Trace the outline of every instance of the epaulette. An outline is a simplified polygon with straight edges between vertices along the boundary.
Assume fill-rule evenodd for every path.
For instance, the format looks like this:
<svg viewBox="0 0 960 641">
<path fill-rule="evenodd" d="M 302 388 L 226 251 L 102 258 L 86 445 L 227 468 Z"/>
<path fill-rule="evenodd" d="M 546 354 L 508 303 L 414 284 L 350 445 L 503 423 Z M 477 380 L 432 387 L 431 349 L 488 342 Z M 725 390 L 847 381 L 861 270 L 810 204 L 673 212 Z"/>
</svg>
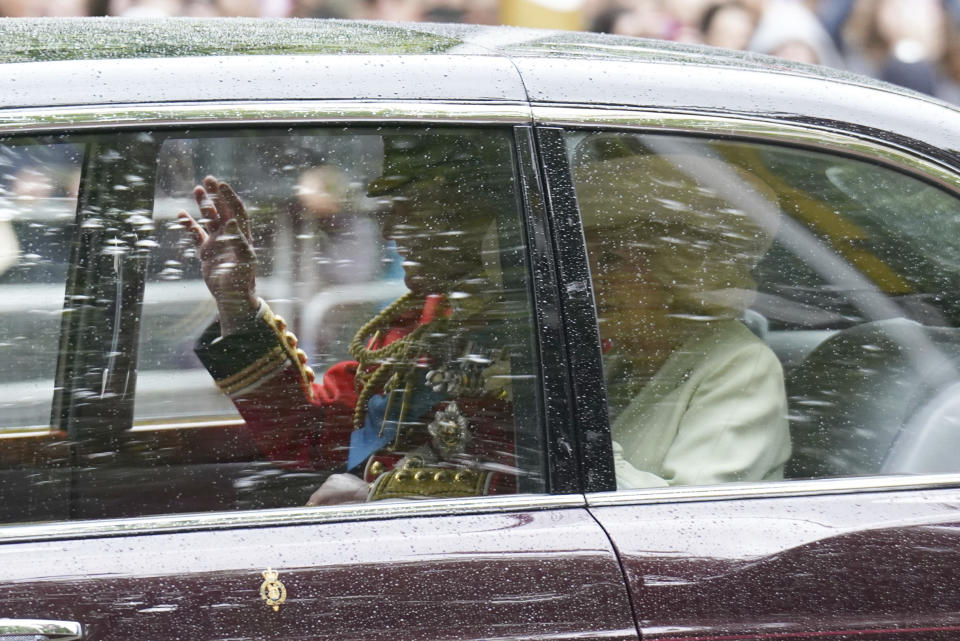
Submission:
<svg viewBox="0 0 960 641">
<path fill-rule="evenodd" d="M 431 464 L 423 464 L 412 458 L 404 462 L 400 468 L 381 473 L 372 484 L 368 497 L 369 501 L 399 498 L 451 498 L 481 496 L 489 493 L 493 472 L 479 469 L 449 467 Z"/>
</svg>

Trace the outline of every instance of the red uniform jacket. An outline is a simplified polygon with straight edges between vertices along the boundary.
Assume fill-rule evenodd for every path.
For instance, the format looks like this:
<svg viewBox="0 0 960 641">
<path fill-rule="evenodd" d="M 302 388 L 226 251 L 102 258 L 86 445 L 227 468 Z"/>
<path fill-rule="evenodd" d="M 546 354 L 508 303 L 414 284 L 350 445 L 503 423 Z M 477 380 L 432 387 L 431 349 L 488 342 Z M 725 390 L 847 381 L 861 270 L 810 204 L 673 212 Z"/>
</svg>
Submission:
<svg viewBox="0 0 960 641">
<path fill-rule="evenodd" d="M 287 468 L 344 471 L 354 430 L 354 412 L 358 397 L 355 379 L 357 361 L 343 361 L 329 368 L 317 382 L 293 334 L 287 331 L 284 322 L 262 303 L 256 319 L 245 331 L 221 338 L 219 323 L 212 324 L 198 340 L 196 352 L 222 391 L 230 396 L 265 457 Z M 455 495 L 511 491 L 515 484 L 511 474 L 503 472 L 514 465 L 512 404 L 500 394 L 484 393 L 454 396 L 432 393 L 427 383 L 422 383 L 421 406 L 430 408 L 415 423 L 421 427 L 394 452 L 381 449 L 356 471 L 373 482 L 403 458 L 409 475 L 398 469 L 391 479 L 381 478 L 380 498 L 408 492 L 421 495 Z M 469 446 L 455 465 L 448 461 L 437 468 L 426 426 L 437 412 L 449 407 L 451 399 L 469 427 Z M 430 296 L 422 308 L 399 316 L 369 349 L 388 345 L 445 312 L 442 296 Z M 413 451 L 418 453 L 417 460 L 426 458 L 426 468 L 417 474 L 417 464 L 403 457 Z M 456 492 L 447 487 L 456 475 L 460 490 Z M 466 460 L 474 472 L 461 473 Z M 423 363 L 424 377 L 432 364 Z M 449 467 L 451 475 L 436 474 Z M 389 479 L 391 490 L 383 495 Z M 462 487 L 470 484 L 469 493 Z M 411 486 L 416 481 L 420 490 Z"/>
</svg>

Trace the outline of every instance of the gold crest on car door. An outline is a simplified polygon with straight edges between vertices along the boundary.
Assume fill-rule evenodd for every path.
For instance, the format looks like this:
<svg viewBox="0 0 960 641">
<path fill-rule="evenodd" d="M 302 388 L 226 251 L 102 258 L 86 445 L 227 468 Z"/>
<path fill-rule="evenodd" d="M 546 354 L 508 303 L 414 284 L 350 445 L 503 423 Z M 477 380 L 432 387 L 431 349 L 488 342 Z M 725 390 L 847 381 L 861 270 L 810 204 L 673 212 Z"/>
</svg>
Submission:
<svg viewBox="0 0 960 641">
<path fill-rule="evenodd" d="M 272 607 L 274 611 L 278 611 L 280 605 L 285 602 L 287 595 L 286 587 L 278 579 L 278 572 L 268 568 L 268 569 L 262 572 L 264 580 L 260 587 L 260 595 L 267 605 Z"/>
</svg>

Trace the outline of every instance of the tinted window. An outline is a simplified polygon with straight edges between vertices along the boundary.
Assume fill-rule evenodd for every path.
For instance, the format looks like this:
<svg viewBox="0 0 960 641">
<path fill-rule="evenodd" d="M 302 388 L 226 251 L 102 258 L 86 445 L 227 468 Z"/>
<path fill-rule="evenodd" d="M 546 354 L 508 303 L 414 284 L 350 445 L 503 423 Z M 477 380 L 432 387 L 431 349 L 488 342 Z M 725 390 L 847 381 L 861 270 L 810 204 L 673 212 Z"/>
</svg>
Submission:
<svg viewBox="0 0 960 641">
<path fill-rule="evenodd" d="M 45 144 L 25 142 L 0 144 L 0 301 L 0 357 L 4 365 L 0 372 L 0 414 L 3 418 L 0 434 L 12 435 L 14 430 L 49 427 L 66 276 L 72 231 L 74 227 L 80 171 L 81 146 L 73 144 Z"/>
<path fill-rule="evenodd" d="M 878 474 L 957 472 L 959 467 L 948 454 L 960 444 L 953 397 L 960 346 L 955 290 L 960 269 L 956 256 L 960 208 L 955 197 L 919 180 L 873 164 L 829 154 L 758 144 L 661 136 L 576 133 L 570 137 L 575 182 L 583 219 L 598 313 L 619 487 L 634 487 Z"/>
<path fill-rule="evenodd" d="M 70 294 L 83 301 L 83 313 L 64 327 L 69 366 L 61 375 L 62 410 L 54 412 L 60 464 L 75 470 L 57 481 L 69 505 L 57 512 L 28 511 L 14 500 L 3 515 L 6 520 L 113 517 L 155 513 L 302 506 L 332 474 L 354 479 L 352 500 L 455 497 L 543 491 L 540 426 L 527 273 L 509 134 L 499 131 L 340 129 L 224 131 L 208 134 L 149 133 L 70 141 L 87 146 L 78 237 L 73 242 L 83 277 L 69 283 Z M 243 233 L 255 254 L 257 312 L 236 335 L 217 324 L 219 307 L 203 279 L 205 253 L 176 217 L 183 209 L 214 237 L 218 232 L 203 206 L 223 203 L 216 190 L 197 201 L 193 191 L 209 175 L 229 183 L 244 210 Z M 42 475 L 47 466 L 35 454 L 48 443 L 29 442 L 17 470 Z M 65 269 L 54 277 L 62 296 Z M 57 331 L 43 349 L 57 349 Z"/>
</svg>

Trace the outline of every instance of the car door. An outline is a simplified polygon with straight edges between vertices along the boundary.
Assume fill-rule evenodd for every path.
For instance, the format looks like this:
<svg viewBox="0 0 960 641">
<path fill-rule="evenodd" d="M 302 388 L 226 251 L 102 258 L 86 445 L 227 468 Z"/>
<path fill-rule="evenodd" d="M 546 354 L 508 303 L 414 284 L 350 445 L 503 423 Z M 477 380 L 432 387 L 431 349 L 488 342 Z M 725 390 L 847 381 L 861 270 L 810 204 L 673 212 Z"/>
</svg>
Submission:
<svg viewBox="0 0 960 641">
<path fill-rule="evenodd" d="M 11 229 L 3 352 L 16 360 L 21 378 L 4 381 L 0 547 L 4 597 L 0 612 L 0 636 L 7 638 L 161 639 L 638 638 L 619 561 L 580 493 L 551 249 L 533 144 L 522 108 L 506 123 L 502 104 L 496 107 L 497 127 L 460 126 L 466 106 L 393 105 L 386 116 L 382 105 L 327 106 L 317 102 L 314 119 L 290 129 L 290 114 L 274 106 L 237 124 L 235 111 L 204 105 L 200 117 L 185 107 L 175 127 L 139 122 L 120 129 L 97 129 L 97 114 L 46 113 L 27 133 L 8 134 L 0 143 L 8 167 L 3 193 Z M 483 351 L 477 339 L 458 363 L 469 361 L 475 398 L 455 398 L 466 425 L 483 416 L 487 430 L 471 438 L 499 449 L 461 476 L 485 474 L 491 479 L 481 492 L 446 491 L 461 480 L 457 470 L 410 462 L 424 450 L 408 450 L 399 436 L 385 451 L 403 464 L 393 469 L 388 455 L 357 471 L 375 486 L 381 477 L 404 483 L 391 500 L 313 507 L 303 505 L 331 474 L 347 470 L 323 462 L 344 454 L 350 440 L 321 445 L 301 425 L 284 436 L 308 439 L 307 458 L 294 461 L 263 444 L 277 442 L 263 425 L 285 431 L 293 419 L 268 399 L 249 413 L 258 385 L 232 386 L 205 371 L 193 348 L 217 313 L 201 276 L 196 245 L 175 218 L 181 209 L 201 218 L 193 187 L 209 174 L 229 181 L 245 205 L 257 258 L 257 292 L 275 312 L 285 315 L 287 357 L 306 376 L 306 363 L 331 378 L 357 329 L 405 290 L 403 256 L 379 231 L 392 212 L 370 185 L 384 176 L 385 151 L 426 140 L 423 157 L 406 153 L 414 169 L 437 164 L 432 140 L 443 137 L 484 148 L 484 168 L 501 182 L 476 200 L 473 221 L 488 196 L 499 204 L 482 230 L 483 282 L 495 292 L 477 314 L 499 349 Z M 446 211 L 431 230 L 439 238 L 464 235 Z M 475 391 L 479 384 L 496 386 L 495 400 Z M 481 104 L 467 121 L 484 120 Z M 313 351 L 300 362 L 298 344 Z M 37 201 L 53 213 L 34 214 Z"/>
<path fill-rule="evenodd" d="M 579 428 L 607 449 L 607 491 L 588 493 L 589 509 L 609 534 L 627 575 L 638 626 L 646 639 L 947 639 L 956 637 L 960 600 L 952 588 L 958 565 L 958 472 L 954 412 L 956 376 L 956 252 L 957 175 L 922 156 L 820 129 L 812 145 L 804 128 L 722 118 L 725 136 L 712 135 L 718 123 L 689 116 L 616 114 L 617 127 L 603 127 L 604 117 L 560 115 L 567 129 L 545 127 L 538 133 L 550 167 L 570 166 L 547 176 L 554 213 L 587 247 L 560 254 L 569 274 L 591 272 L 592 295 L 581 288 L 566 301 L 572 315 L 595 302 L 599 320 L 579 357 L 601 367 L 603 378 L 584 380 L 577 398 L 602 397 L 602 417 Z M 546 124 L 556 115 L 545 107 L 536 114 Z"/>
</svg>

